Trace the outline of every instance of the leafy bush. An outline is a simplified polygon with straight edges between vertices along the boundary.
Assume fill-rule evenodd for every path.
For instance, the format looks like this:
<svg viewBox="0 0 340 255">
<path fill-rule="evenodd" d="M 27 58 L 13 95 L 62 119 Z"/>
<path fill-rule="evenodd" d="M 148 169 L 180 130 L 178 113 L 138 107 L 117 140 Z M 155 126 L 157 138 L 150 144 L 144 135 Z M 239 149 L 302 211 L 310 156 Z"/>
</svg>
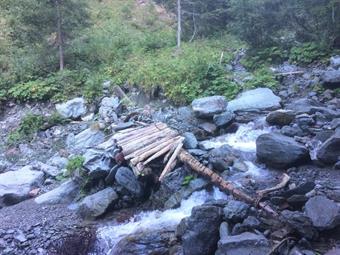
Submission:
<svg viewBox="0 0 340 255">
<path fill-rule="evenodd" d="M 34 136 L 38 131 L 43 130 L 56 125 L 65 123 L 69 120 L 64 119 L 62 116 L 55 112 L 50 115 L 51 116 L 45 117 L 40 115 L 28 113 L 22 120 L 17 129 L 11 132 L 8 137 L 8 141 L 7 141 L 9 145 L 13 145 L 17 143 L 22 141 L 29 142 L 34 138 Z"/>
<path fill-rule="evenodd" d="M 188 186 L 192 180 L 193 180 L 196 178 L 192 175 L 188 175 L 187 177 L 186 175 L 182 183 L 182 186 Z"/>
<path fill-rule="evenodd" d="M 327 51 L 324 50 L 326 49 L 320 46 L 315 43 L 305 43 L 301 45 L 293 47 L 290 52 L 290 55 L 289 60 L 294 63 L 304 65 L 309 64 L 317 60 L 323 59 L 328 56 Z"/>
<path fill-rule="evenodd" d="M 84 157 L 78 155 L 71 158 L 68 162 L 67 167 L 66 165 L 67 175 L 69 176 L 73 175 L 73 173 L 77 170 L 81 169 L 83 165 L 85 159 L 84 158 Z"/>
<path fill-rule="evenodd" d="M 273 89 L 277 88 L 278 82 L 275 78 L 274 74 L 273 73 L 270 69 L 264 67 L 254 71 L 253 76 L 253 78 L 245 83 L 245 87 L 249 89 L 251 89 L 259 87 L 267 87 Z"/>
<path fill-rule="evenodd" d="M 251 70 L 253 70 L 259 68 L 259 66 L 264 66 L 270 64 L 277 64 L 281 63 L 288 58 L 288 56 L 287 52 L 279 47 L 273 46 L 274 47 L 270 47 L 260 50 L 249 50 L 247 53 L 246 57 L 241 60 L 242 64 L 247 68 Z"/>
<path fill-rule="evenodd" d="M 18 128 L 9 134 L 8 139 L 8 143 L 10 144 L 14 144 L 20 141 L 31 141 L 33 138 L 35 133 L 40 130 L 44 123 L 44 119 L 43 116 L 34 114 L 27 114 L 22 120 Z"/>
</svg>

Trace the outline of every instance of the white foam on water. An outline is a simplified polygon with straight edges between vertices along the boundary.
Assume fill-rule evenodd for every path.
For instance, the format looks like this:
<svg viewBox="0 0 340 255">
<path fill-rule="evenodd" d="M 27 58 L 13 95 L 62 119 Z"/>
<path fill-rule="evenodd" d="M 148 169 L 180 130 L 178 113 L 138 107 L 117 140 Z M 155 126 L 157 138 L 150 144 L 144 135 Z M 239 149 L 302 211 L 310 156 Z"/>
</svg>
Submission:
<svg viewBox="0 0 340 255">
<path fill-rule="evenodd" d="M 251 122 L 250 123 L 241 125 L 235 133 L 223 135 L 201 143 L 205 145 L 210 149 L 214 148 L 218 148 L 224 145 L 228 145 L 235 149 L 246 152 L 256 152 L 256 140 L 260 135 L 271 132 L 271 129 L 268 127 L 263 127 L 259 129 L 255 128 L 255 123 Z"/>
<path fill-rule="evenodd" d="M 227 195 L 223 193 L 216 188 L 214 188 L 212 192 L 207 192 L 205 190 L 193 193 L 188 199 L 182 201 L 180 207 L 176 209 L 170 209 L 162 212 L 157 210 L 153 211 L 139 213 L 123 224 L 111 226 L 106 226 L 102 227 L 97 230 L 97 238 L 100 244 L 112 248 L 106 253 L 109 254 L 110 252 L 121 239 L 130 234 L 144 230 L 156 230 L 173 228 L 179 224 L 182 219 L 191 215 L 191 211 L 193 207 L 204 204 L 207 200 L 212 199 L 216 200 L 221 199 L 226 199 Z"/>
</svg>

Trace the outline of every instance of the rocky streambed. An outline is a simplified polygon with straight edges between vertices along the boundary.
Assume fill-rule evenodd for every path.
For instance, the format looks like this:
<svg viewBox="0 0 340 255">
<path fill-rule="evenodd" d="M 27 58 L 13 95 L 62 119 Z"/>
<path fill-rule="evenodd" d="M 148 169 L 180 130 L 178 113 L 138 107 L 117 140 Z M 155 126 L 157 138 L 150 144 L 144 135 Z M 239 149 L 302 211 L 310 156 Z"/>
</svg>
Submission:
<svg viewBox="0 0 340 255">
<path fill-rule="evenodd" d="M 333 66 L 321 68 L 302 68 L 285 64 L 273 70 L 279 73 L 300 71 L 296 74 L 281 77 L 281 86 L 276 92 L 263 87 L 241 93 L 235 100 L 228 101 L 222 96 L 217 96 L 195 99 L 190 106 L 176 108 L 168 105 L 150 103 L 137 106 L 127 106 L 106 88 L 103 97 L 98 105 L 89 105 L 80 97 L 55 106 L 50 104 L 23 105 L 7 104 L 0 118 L 0 254 L 206 254 L 248 255 L 277 254 L 339 254 L 340 237 L 340 98 L 334 89 L 339 87 L 340 70 Z M 260 198 L 280 215 L 275 217 L 270 217 L 257 208 L 256 204 L 249 204 L 238 200 L 214 187 L 208 179 L 201 178 L 185 165 L 178 163 L 173 171 L 159 184 L 158 177 L 165 166 L 161 160 L 155 159 L 148 165 L 150 170 L 144 176 L 136 176 L 119 151 L 112 136 L 116 132 L 144 123 L 158 122 L 165 122 L 185 137 L 184 147 L 195 158 L 251 197 Z M 8 136 L 28 113 L 50 116 L 55 110 L 68 121 L 37 131 L 31 139 L 21 141 L 13 145 L 8 143 Z M 282 182 L 283 174 L 289 177 L 288 182 L 259 196 L 259 191 L 274 187 Z M 326 89 L 315 92 L 315 84 L 322 84 Z M 136 90 L 129 98 L 135 99 Z"/>
</svg>

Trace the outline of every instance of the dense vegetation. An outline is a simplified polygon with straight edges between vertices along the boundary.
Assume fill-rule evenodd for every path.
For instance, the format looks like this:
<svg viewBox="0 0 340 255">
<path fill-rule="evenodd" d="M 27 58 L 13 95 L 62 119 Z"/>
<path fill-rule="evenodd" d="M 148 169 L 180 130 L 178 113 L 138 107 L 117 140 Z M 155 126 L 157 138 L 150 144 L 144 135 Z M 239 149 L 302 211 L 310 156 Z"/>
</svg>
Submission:
<svg viewBox="0 0 340 255">
<path fill-rule="evenodd" d="M 216 94 L 223 94 L 231 98 L 242 89 L 263 86 L 275 87 L 276 82 L 267 66 L 272 63 L 278 63 L 285 60 L 306 65 L 325 57 L 340 46 L 340 2 L 336 0 L 222 0 L 215 1 L 191 0 L 182 0 L 182 44 L 181 49 L 176 48 L 176 0 L 156 0 L 163 8 L 150 4 L 146 1 L 122 0 L 94 0 L 90 1 L 76 0 L 54 0 L 48 1 L 26 0 L 2 0 L 0 4 L 0 25 L 4 28 L 0 32 L 0 100 L 35 101 L 48 100 L 59 101 L 75 95 L 83 95 L 89 100 L 93 100 L 100 95 L 102 81 L 111 80 L 113 84 L 123 84 L 137 85 L 149 91 L 160 86 L 167 96 L 177 103 L 185 103 L 198 96 Z M 248 48 L 247 57 L 241 61 L 253 73 L 252 77 L 243 82 L 235 78 L 230 70 L 229 65 L 241 48 Z"/>
</svg>

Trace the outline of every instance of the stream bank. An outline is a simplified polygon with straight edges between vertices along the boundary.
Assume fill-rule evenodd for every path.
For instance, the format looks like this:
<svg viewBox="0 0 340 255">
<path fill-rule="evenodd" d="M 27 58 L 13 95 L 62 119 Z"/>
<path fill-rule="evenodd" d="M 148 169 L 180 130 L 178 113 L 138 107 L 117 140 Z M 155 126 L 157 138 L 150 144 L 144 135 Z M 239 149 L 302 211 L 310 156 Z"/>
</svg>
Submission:
<svg viewBox="0 0 340 255">
<path fill-rule="evenodd" d="M 136 107 L 125 107 L 120 99 L 108 93 L 97 107 L 89 105 L 80 98 L 74 99 L 55 108 L 71 121 L 38 132 L 31 142 L 24 142 L 14 146 L 4 146 L 9 132 L 15 128 L 28 111 L 48 116 L 54 111 L 54 105 L 34 105 L 18 106 L 10 103 L 1 117 L 0 192 L 0 254 L 229 254 L 266 254 L 279 242 L 284 241 L 275 254 L 325 254 L 328 250 L 339 247 L 338 234 L 340 214 L 339 130 L 340 102 L 339 96 L 334 90 L 314 91 L 314 85 L 322 80 L 322 70 L 305 69 L 303 75 L 293 75 L 282 78 L 280 91 L 274 92 L 266 88 L 260 88 L 240 94 L 237 99 L 229 101 L 219 96 L 197 99 L 189 106 L 177 108 L 164 104 L 161 100 L 155 104 L 142 99 L 143 105 Z M 179 164 L 160 184 L 155 180 L 162 170 L 163 164 L 157 160 L 150 162 L 151 174 L 137 178 L 117 153 L 110 138 L 113 133 L 134 126 L 140 121 L 148 123 L 162 121 L 185 136 L 185 148 L 203 164 L 216 171 L 225 179 L 252 196 L 258 191 L 278 184 L 283 173 L 288 173 L 290 180 L 287 186 L 268 195 L 263 199 L 281 213 L 285 224 L 262 216 L 256 208 L 222 193 L 207 181 L 196 175 L 186 166 Z M 83 156 L 82 168 L 67 177 L 67 164 L 77 156 Z M 284 65 L 276 68 L 280 74 L 285 70 L 302 70 L 298 67 Z"/>
</svg>

